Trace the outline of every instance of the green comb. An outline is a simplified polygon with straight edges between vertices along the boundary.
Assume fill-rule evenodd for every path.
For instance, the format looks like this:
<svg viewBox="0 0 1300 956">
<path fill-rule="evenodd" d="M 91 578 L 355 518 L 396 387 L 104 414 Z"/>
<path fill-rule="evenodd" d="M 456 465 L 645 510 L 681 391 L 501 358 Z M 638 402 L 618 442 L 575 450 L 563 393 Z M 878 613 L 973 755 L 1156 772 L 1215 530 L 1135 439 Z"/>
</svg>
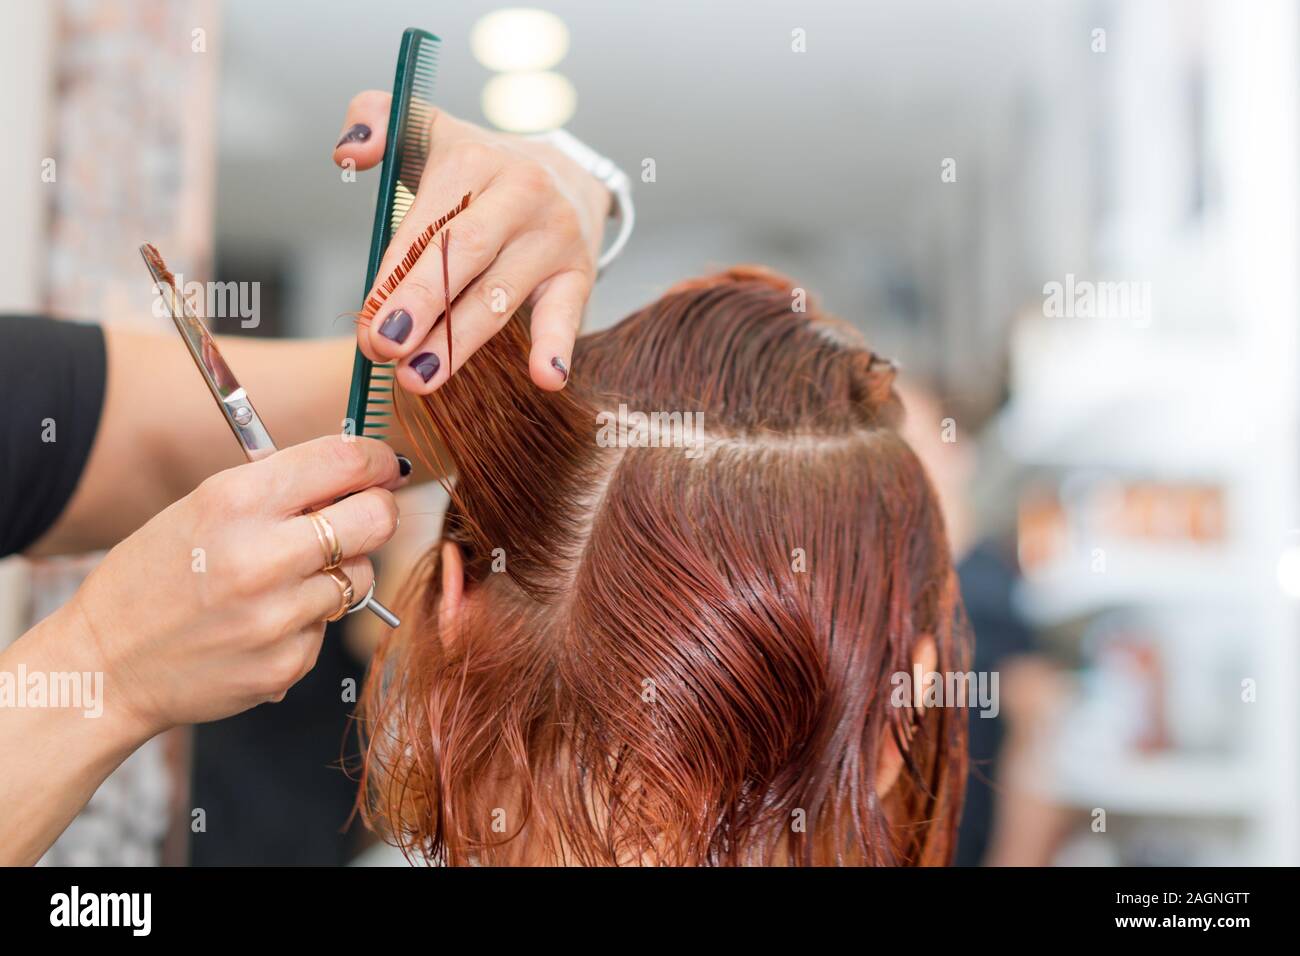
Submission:
<svg viewBox="0 0 1300 956">
<path fill-rule="evenodd" d="M 390 241 L 412 205 L 429 152 L 429 128 L 432 117 L 433 91 L 440 38 L 423 30 L 408 27 L 403 34 L 398 57 L 365 286 L 363 297 L 369 294 Z M 355 354 L 347 414 L 354 434 L 387 440 L 394 413 L 395 364 L 390 362 L 374 364 L 358 348 Z"/>
</svg>

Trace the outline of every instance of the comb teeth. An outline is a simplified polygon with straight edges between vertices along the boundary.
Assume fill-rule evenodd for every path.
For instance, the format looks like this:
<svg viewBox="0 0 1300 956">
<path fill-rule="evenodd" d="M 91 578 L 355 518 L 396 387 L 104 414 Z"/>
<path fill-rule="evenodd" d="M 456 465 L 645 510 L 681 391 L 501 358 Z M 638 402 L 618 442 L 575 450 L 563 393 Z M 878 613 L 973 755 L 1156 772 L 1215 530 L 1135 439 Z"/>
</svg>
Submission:
<svg viewBox="0 0 1300 956">
<path fill-rule="evenodd" d="M 429 154 L 429 140 L 433 114 L 433 92 L 437 61 L 437 44 L 421 43 L 416 50 L 414 64 L 411 69 L 410 90 L 399 136 L 400 148 L 397 188 L 390 213 L 390 229 L 395 232 L 400 226 L 414 201 Z"/>
<path fill-rule="evenodd" d="M 400 179 L 395 186 L 395 195 L 390 216 L 390 231 L 396 232 L 404 220 L 414 201 L 414 195 Z"/>
<path fill-rule="evenodd" d="M 362 431 L 366 437 L 387 438 L 387 429 L 393 414 L 393 387 L 395 371 L 395 363 L 389 362 L 372 365 L 369 386 L 366 394 L 364 423 Z"/>
</svg>

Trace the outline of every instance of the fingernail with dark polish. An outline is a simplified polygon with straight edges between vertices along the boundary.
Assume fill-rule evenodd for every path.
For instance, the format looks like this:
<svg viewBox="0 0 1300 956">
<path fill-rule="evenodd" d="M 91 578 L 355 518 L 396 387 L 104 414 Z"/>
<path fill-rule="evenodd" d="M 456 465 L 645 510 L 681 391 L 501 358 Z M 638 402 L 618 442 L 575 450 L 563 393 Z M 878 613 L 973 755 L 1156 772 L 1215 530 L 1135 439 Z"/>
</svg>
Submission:
<svg viewBox="0 0 1300 956">
<path fill-rule="evenodd" d="M 403 477 L 410 476 L 413 466 L 409 458 L 403 455 L 398 454 L 396 457 L 398 462 L 400 475 Z"/>
<path fill-rule="evenodd" d="M 568 369 L 564 362 L 558 357 L 553 357 L 551 361 L 552 367 L 559 371 L 566 382 L 569 374 Z"/>
<path fill-rule="evenodd" d="M 401 309 L 391 312 L 383 321 L 379 330 L 379 334 L 398 344 L 402 344 L 409 335 L 413 327 L 413 318 L 406 310 Z"/>
<path fill-rule="evenodd" d="M 358 123 L 350 127 L 344 134 L 336 145 L 336 149 L 345 144 L 352 143 L 362 143 L 368 141 L 371 135 L 371 128 L 365 124 Z"/>
<path fill-rule="evenodd" d="M 436 375 L 440 367 L 440 360 L 437 354 L 430 352 L 426 352 L 418 355 L 410 361 L 411 366 L 423 379 L 427 383 Z"/>
</svg>

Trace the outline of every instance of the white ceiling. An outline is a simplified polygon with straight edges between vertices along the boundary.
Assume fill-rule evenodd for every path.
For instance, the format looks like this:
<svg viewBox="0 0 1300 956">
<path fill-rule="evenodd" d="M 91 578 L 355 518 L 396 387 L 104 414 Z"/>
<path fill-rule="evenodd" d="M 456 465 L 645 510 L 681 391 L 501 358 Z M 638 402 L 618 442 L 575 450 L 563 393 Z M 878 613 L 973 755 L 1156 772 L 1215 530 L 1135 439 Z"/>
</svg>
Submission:
<svg viewBox="0 0 1300 956">
<path fill-rule="evenodd" d="M 907 221 L 909 195 L 921 180 L 929 188 L 937 177 L 937 157 L 956 155 L 978 138 L 983 117 L 1005 109 L 1016 83 L 1040 68 L 1062 29 L 1076 28 L 1082 6 L 1033 0 L 895 0 L 891 2 L 720 0 L 709 2 L 562 0 L 540 4 L 561 16 L 571 31 L 570 53 L 558 67 L 578 89 L 578 108 L 569 128 L 631 169 L 647 156 L 656 159 L 658 182 L 639 190 L 641 218 L 648 228 L 680 222 L 727 223 L 779 235 L 806 233 L 825 224 L 888 235 Z M 359 89 L 390 88 L 398 39 L 405 26 L 422 26 L 444 38 L 438 81 L 443 108 L 483 123 L 478 94 L 491 74 L 469 56 L 468 33 L 479 16 L 506 3 L 320 2 L 305 5 L 226 0 L 223 20 L 220 146 L 221 236 L 276 240 L 327 228 L 368 209 L 370 200 L 333 188 L 339 179 L 328 161 L 348 98 Z M 806 30 L 807 53 L 791 52 L 791 30 Z"/>
</svg>

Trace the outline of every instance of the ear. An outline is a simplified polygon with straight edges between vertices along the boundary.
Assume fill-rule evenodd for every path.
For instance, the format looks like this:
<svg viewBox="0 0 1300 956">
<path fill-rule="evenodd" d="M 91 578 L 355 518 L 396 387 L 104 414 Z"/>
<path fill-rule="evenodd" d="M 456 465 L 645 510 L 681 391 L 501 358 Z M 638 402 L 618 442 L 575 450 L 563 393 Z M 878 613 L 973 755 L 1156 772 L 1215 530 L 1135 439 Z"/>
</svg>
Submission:
<svg viewBox="0 0 1300 956">
<path fill-rule="evenodd" d="M 895 784 L 903 766 L 903 755 L 892 734 L 887 734 L 882 746 L 877 770 L 876 791 L 882 798 Z M 914 650 L 912 661 L 912 681 L 916 684 L 916 675 L 924 676 L 937 670 L 937 647 L 932 635 L 921 635 Z M 916 715 L 918 721 L 922 713 L 918 711 Z"/>
<path fill-rule="evenodd" d="M 439 632 L 444 638 L 452 632 L 455 620 L 462 606 L 464 594 L 464 566 L 460 550 L 452 541 L 443 541 L 440 556 L 441 578 L 441 590 L 438 609 Z"/>
</svg>

